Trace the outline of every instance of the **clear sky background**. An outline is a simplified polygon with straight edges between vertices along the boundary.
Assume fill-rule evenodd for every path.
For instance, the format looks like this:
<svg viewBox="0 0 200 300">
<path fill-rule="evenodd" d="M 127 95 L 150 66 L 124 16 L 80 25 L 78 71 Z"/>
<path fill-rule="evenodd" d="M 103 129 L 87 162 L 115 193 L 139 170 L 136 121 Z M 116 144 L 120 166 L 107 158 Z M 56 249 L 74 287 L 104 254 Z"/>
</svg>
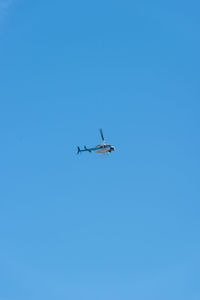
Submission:
<svg viewBox="0 0 200 300">
<path fill-rule="evenodd" d="M 200 123 L 200 57 L 200 5 L 198 0 L 185 1 L 173 0 L 164 1 L 152 0 L 120 1 L 116 0 L 56 1 L 0 0 L 0 300 L 67 300 L 125 300 L 200 300 L 200 217 L 200 141 L 199 137 Z M 92 153 L 76 154 L 76 146 L 94 146 L 101 142 L 98 130 L 103 128 L 106 141 L 116 146 L 116 151 L 107 157 Z"/>
</svg>

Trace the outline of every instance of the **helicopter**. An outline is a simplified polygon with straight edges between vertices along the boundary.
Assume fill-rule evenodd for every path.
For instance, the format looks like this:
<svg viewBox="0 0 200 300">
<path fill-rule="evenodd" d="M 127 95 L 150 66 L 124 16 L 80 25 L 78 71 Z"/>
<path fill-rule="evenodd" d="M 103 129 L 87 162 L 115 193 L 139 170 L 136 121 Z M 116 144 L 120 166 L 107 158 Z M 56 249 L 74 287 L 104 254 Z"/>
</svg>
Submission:
<svg viewBox="0 0 200 300">
<path fill-rule="evenodd" d="M 97 153 L 101 153 L 103 154 L 107 153 L 109 154 L 116 149 L 115 148 L 115 147 L 106 143 L 104 137 L 102 129 L 98 129 L 100 130 L 100 133 L 102 140 L 103 143 L 96 146 L 97 147 L 92 148 L 88 148 L 85 146 L 84 145 L 84 149 L 80 149 L 79 145 L 77 148 L 78 149 L 77 154 L 81 153 L 82 152 L 89 152 L 91 153 L 93 151 Z"/>
</svg>

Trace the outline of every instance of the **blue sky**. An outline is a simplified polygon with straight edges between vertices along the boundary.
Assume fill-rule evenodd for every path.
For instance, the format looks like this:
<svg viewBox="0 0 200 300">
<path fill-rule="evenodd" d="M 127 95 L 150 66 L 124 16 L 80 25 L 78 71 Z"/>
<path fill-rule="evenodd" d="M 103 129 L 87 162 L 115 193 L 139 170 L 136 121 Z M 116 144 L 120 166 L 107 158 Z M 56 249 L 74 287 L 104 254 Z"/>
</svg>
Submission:
<svg viewBox="0 0 200 300">
<path fill-rule="evenodd" d="M 199 280 L 200 276 L 199 198 L 200 160 L 199 122 L 200 35 L 199 1 L 146 1 L 63 1 L 30 1 L 18 0 L 12 1 L 0 0 L 0 210 L 0 300 L 66 299 L 109 300 L 133 299 L 142 300 L 200 300 Z M 116 146 L 116 150 L 109 158 L 87 153 L 76 156 L 76 145 L 94 146 L 101 141 L 98 130 L 101 126 L 104 131 L 106 141 Z"/>
</svg>

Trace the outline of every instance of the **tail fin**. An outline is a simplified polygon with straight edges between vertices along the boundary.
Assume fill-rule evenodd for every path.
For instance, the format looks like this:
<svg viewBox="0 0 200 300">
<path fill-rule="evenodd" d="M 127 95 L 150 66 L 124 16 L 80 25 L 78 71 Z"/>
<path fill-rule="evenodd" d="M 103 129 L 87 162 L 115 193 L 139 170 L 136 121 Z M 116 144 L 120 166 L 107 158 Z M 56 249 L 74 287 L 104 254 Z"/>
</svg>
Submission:
<svg viewBox="0 0 200 300">
<path fill-rule="evenodd" d="M 77 153 L 78 155 L 81 151 L 79 146 L 76 148 L 78 149 Z"/>
</svg>

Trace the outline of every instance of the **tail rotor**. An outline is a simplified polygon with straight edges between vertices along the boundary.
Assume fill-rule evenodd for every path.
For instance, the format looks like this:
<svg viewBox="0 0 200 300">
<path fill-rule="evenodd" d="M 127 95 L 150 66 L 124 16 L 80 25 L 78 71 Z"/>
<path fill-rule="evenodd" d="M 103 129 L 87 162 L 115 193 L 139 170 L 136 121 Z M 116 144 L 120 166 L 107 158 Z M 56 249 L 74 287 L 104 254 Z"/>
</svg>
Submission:
<svg viewBox="0 0 200 300">
<path fill-rule="evenodd" d="M 78 149 L 77 153 L 78 155 L 81 151 L 79 146 L 76 148 Z"/>
</svg>

